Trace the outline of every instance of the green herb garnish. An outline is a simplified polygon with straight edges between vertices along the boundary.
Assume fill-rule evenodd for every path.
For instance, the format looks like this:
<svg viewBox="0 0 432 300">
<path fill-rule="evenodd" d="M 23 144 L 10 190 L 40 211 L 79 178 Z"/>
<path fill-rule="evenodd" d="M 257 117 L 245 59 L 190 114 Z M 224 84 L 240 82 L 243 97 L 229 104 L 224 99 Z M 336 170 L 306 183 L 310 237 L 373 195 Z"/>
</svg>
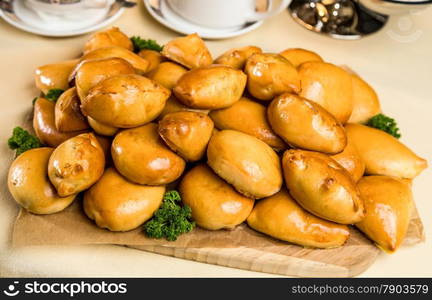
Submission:
<svg viewBox="0 0 432 300">
<path fill-rule="evenodd" d="M 37 148 L 42 146 L 42 145 L 38 138 L 34 136 L 24 129 L 20 127 L 16 127 L 13 129 L 13 133 L 12 135 L 8 140 L 8 144 L 10 148 L 14 150 L 16 149 L 16 156 L 18 156 L 24 152 L 33 148 Z"/>
<path fill-rule="evenodd" d="M 34 106 L 36 101 L 39 97 L 34 97 L 32 101 L 32 105 Z"/>
<path fill-rule="evenodd" d="M 394 119 L 384 115 L 385 114 L 379 114 L 369 119 L 366 125 L 386 132 L 391 135 L 397 138 L 400 138 L 401 136 L 399 129 L 395 120 Z"/>
<path fill-rule="evenodd" d="M 180 206 L 181 199 L 180 195 L 177 191 L 173 190 L 165 193 L 163 201 L 161 206 L 155 213 L 152 219 L 144 224 L 144 230 L 148 237 L 155 238 L 164 238 L 170 241 L 175 241 L 179 235 L 189 232 L 195 227 L 195 223 L 191 219 L 191 208 L 186 205 Z"/>
<path fill-rule="evenodd" d="M 134 52 L 138 53 L 140 51 L 144 49 L 146 49 L 153 50 L 158 52 L 162 51 L 163 47 L 164 46 L 159 45 L 155 40 L 149 39 L 142 39 L 142 38 L 138 36 L 134 36 L 130 38 L 133 44 L 134 50 Z"/>
<path fill-rule="evenodd" d="M 50 89 L 46 95 L 45 96 L 46 99 L 53 102 L 56 102 L 61 95 L 63 94 L 64 90 L 60 89 Z"/>
</svg>

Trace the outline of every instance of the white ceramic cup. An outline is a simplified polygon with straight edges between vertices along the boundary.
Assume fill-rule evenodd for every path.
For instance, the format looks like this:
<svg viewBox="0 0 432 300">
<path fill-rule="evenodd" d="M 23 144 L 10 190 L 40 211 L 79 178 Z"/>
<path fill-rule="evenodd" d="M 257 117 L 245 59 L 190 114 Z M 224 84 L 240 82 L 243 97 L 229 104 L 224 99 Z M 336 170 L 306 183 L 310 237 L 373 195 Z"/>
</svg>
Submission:
<svg viewBox="0 0 432 300">
<path fill-rule="evenodd" d="M 279 4 L 276 8 L 274 4 L 275 0 L 269 0 L 268 11 L 264 12 L 256 12 L 256 0 L 165 0 L 171 8 L 172 10 L 185 19 L 199 25 L 211 28 L 230 28 L 239 27 L 249 22 L 253 22 L 266 19 L 280 12 L 288 6 L 292 0 L 279 0 Z"/>
<path fill-rule="evenodd" d="M 112 4 L 115 0 L 25 0 L 26 6 L 38 12 L 48 14 L 61 15 L 65 15 L 78 12 L 86 9 L 97 8 L 104 8 L 107 6 Z"/>
</svg>

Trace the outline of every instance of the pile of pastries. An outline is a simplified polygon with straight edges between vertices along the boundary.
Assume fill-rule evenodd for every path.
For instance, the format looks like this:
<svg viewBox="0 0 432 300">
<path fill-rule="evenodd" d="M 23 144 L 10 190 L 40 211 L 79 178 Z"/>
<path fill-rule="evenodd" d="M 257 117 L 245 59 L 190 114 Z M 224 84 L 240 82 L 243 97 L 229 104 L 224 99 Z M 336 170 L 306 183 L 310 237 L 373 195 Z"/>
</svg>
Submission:
<svg viewBox="0 0 432 300">
<path fill-rule="evenodd" d="M 66 90 L 55 103 L 42 96 L 35 100 L 33 126 L 35 134 L 46 147 L 31 149 L 18 156 L 9 170 L 8 184 L 11 194 L 20 205 L 32 213 L 49 214 L 61 211 L 73 202 L 78 193 L 84 192 L 83 203 L 85 214 L 100 227 L 115 231 L 127 231 L 137 228 L 151 218 L 160 205 L 167 189 L 178 188 L 183 203 L 192 209 L 192 216 L 197 225 L 208 230 L 231 229 L 244 222 L 255 230 L 281 240 L 309 247 L 326 248 L 342 246 L 349 237 L 348 225 L 354 225 L 385 251 L 392 252 L 399 247 L 407 231 L 413 205 L 411 180 L 427 167 L 427 162 L 386 132 L 363 125 L 380 111 L 379 100 L 373 88 L 356 74 L 323 60 L 317 53 L 303 49 L 288 49 L 279 53 L 264 53 L 257 45 L 231 49 L 214 59 L 202 39 L 196 34 L 177 38 L 166 43 L 161 52 L 145 49 L 135 54 L 130 39 L 116 27 L 92 35 L 85 45 L 82 56 L 78 59 L 41 66 L 35 71 L 35 84 L 45 96 L 52 88 Z"/>
</svg>

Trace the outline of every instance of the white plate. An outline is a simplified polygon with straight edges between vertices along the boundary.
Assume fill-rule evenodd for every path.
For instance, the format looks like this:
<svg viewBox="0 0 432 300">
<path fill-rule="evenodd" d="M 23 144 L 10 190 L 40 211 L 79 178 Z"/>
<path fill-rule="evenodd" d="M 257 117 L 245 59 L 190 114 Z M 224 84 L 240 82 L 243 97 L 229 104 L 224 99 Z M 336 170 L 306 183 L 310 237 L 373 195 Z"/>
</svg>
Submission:
<svg viewBox="0 0 432 300">
<path fill-rule="evenodd" d="M 110 7 L 102 11 L 98 11 L 99 17 L 94 22 L 84 21 L 88 19 L 72 22 L 54 20 L 48 24 L 34 12 L 25 6 L 24 1 L 16 0 L 10 4 L 10 9 L 0 9 L 0 15 L 7 23 L 24 31 L 44 36 L 63 37 L 79 35 L 98 30 L 109 25 L 111 23 L 115 21 L 123 13 L 124 9 L 119 3 L 115 3 Z"/>
<path fill-rule="evenodd" d="M 241 35 L 251 31 L 262 25 L 263 21 L 252 22 L 233 30 L 216 29 L 203 27 L 189 22 L 181 17 L 170 9 L 169 5 L 167 5 L 165 0 L 142 0 L 147 10 L 151 15 L 154 18 L 160 23 L 169 28 L 177 32 L 184 34 L 198 33 L 202 38 L 211 39 L 220 39 L 233 37 Z"/>
</svg>

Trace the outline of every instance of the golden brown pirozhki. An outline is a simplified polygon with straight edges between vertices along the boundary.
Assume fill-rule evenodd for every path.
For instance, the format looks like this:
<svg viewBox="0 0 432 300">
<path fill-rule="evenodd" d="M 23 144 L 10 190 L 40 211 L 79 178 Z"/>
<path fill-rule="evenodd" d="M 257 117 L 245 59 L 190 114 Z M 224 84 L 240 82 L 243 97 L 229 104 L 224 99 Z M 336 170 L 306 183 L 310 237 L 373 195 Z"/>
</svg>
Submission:
<svg viewBox="0 0 432 300">
<path fill-rule="evenodd" d="M 160 84 L 166 88 L 170 90 L 174 88 L 178 81 L 187 71 L 187 69 L 177 64 L 170 61 L 166 61 L 168 62 L 163 62 L 159 64 L 156 68 L 146 75 L 148 78 L 152 79 Z"/>
<path fill-rule="evenodd" d="M 254 46 L 246 46 L 244 47 L 231 49 L 225 52 L 214 61 L 215 64 L 220 64 L 232 67 L 233 68 L 242 70 L 244 67 L 248 58 L 254 54 L 258 53 L 262 53 L 261 48 Z"/>
<path fill-rule="evenodd" d="M 316 53 L 312 51 L 300 48 L 290 48 L 281 52 L 280 55 L 282 56 L 288 60 L 296 67 L 298 67 L 303 63 L 312 61 L 323 62 L 323 59 Z"/>
<path fill-rule="evenodd" d="M 361 198 L 355 182 L 347 171 L 334 160 L 327 155 L 321 153 L 309 151 L 291 149 L 286 151 L 283 156 L 282 165 L 286 185 L 291 195 L 304 209 L 317 216 L 327 220 L 342 224 L 353 224 L 362 220 L 365 213 L 364 204 Z"/>
<path fill-rule="evenodd" d="M 230 130 L 223 130 L 213 134 L 210 140 L 207 150 L 207 155 L 208 163 L 215 173 L 234 186 L 236 190 L 245 195 L 252 198 L 257 199 L 270 196 L 276 193 L 280 190 L 282 183 L 282 176 L 279 158 L 274 150 L 267 144 L 255 137 L 238 131 Z"/>
<path fill-rule="evenodd" d="M 162 119 L 165 115 L 172 113 L 186 111 L 192 111 L 207 114 L 209 113 L 209 110 L 191 108 L 185 105 L 178 100 L 175 96 L 171 94 L 171 95 L 166 102 L 166 103 L 161 113 L 159 114 L 158 119 Z"/>
<path fill-rule="evenodd" d="M 319 104 L 331 113 L 339 121 L 344 125 L 349 119 L 353 109 L 353 92 L 351 75 L 343 69 L 330 63 L 318 62 L 305 62 L 298 67 L 301 84 L 301 90 L 299 95 L 315 102 Z"/>
<path fill-rule="evenodd" d="M 180 177 L 185 167 L 185 161 L 166 146 L 158 134 L 158 125 L 154 123 L 149 124 L 131 129 L 124 130 L 117 134 L 112 143 L 112 156 L 116 169 L 124 176 L 131 181 L 141 184 L 152 185 L 163 185 L 174 181 Z"/>
<path fill-rule="evenodd" d="M 262 199 L 258 201 L 247 220 L 248 225 L 252 228 L 258 231 L 269 235 L 275 238 L 304 246 L 320 248 L 331 248 L 341 246 L 345 243 L 349 236 L 348 226 L 335 223 L 321 219 L 311 214 L 305 210 L 291 197 L 284 187 L 280 192 L 268 198 Z"/>
<path fill-rule="evenodd" d="M 304 149 L 334 154 L 342 151 L 345 147 L 347 142 L 344 128 L 330 113 L 318 104 L 293 94 L 285 93 L 274 99 L 267 108 L 267 114 L 269 122 L 272 128 L 287 144 Z"/>
<path fill-rule="evenodd" d="M 58 212 L 62 210 L 71 204 L 75 198 L 76 194 L 70 195 L 66 197 L 60 197 L 55 188 L 48 179 L 47 175 L 49 158 L 54 150 L 53 148 L 44 147 L 29 150 L 23 153 L 14 160 L 9 170 L 8 179 L 8 187 L 10 192 L 17 203 L 30 212 L 37 214 L 50 214 Z"/>
<path fill-rule="evenodd" d="M 87 122 L 80 109 L 80 100 L 77 94 L 75 86 L 65 91 L 58 99 L 55 105 L 55 125 L 57 129 L 62 132 L 68 132 L 73 131 L 84 130 L 89 128 L 89 124 Z"/>
<path fill-rule="evenodd" d="M 119 130 L 119 128 L 104 124 L 95 120 L 89 116 L 87 116 L 87 120 L 90 126 L 96 133 L 101 135 L 104 136 L 114 136 Z"/>
<path fill-rule="evenodd" d="M 266 113 L 266 107 L 259 103 L 250 100 L 250 99 L 242 97 L 242 98 L 231 106 L 224 109 L 214 110 L 209 113 L 210 118 L 214 121 L 216 127 L 221 130 L 228 129 L 235 130 L 254 136 L 268 144 L 270 146 L 278 150 L 285 149 L 287 146 L 280 137 L 276 135 L 268 123 Z"/>
<path fill-rule="evenodd" d="M 179 188 L 183 203 L 189 206 L 192 210 L 192 217 L 199 226 L 210 230 L 227 229 L 232 229 L 246 220 L 252 210 L 254 204 L 254 200 L 246 197 L 235 191 L 234 188 L 219 177 L 205 164 L 200 164 L 187 172 L 180 183 Z"/>
<path fill-rule="evenodd" d="M 102 81 L 90 89 L 88 94 L 82 101 L 81 110 L 87 115 L 99 122 L 113 127 L 124 128 L 131 128 L 146 124 L 154 120 L 160 113 L 164 107 L 166 101 L 170 95 L 170 91 L 152 80 L 142 76 L 133 74 L 127 75 L 119 75 L 111 77 Z"/>
<path fill-rule="evenodd" d="M 42 144 L 47 145 L 52 147 L 56 147 L 63 142 L 70 138 L 85 132 L 89 130 L 85 130 L 66 132 L 61 132 L 56 128 L 55 121 L 55 103 L 44 98 L 38 98 L 35 102 L 34 106 L 33 121 L 33 127 L 36 135 L 42 143 Z"/>
<path fill-rule="evenodd" d="M 86 215 L 96 223 L 99 227 L 108 229 L 112 231 L 128 231 L 138 227 L 151 218 L 162 202 L 165 191 L 165 186 L 149 186 L 132 183 L 119 174 L 114 168 L 109 168 L 104 173 L 100 180 L 88 190 L 85 192 L 83 204 Z"/>
<path fill-rule="evenodd" d="M 199 160 L 204 156 L 208 143 L 213 131 L 214 125 L 212 120 L 204 113 L 186 111 L 184 112 L 177 112 L 168 114 L 159 121 L 158 130 L 160 136 L 171 149 L 172 150 L 181 156 L 187 161 L 195 161 Z"/>
<path fill-rule="evenodd" d="M 351 115 L 348 121 L 350 123 L 365 123 L 371 118 L 381 112 L 379 100 L 377 95 L 373 88 L 369 84 L 356 74 L 351 74 L 352 78 L 353 94 L 353 107 Z"/>
<path fill-rule="evenodd" d="M 392 176 L 412 179 L 421 173 L 427 166 L 427 161 L 419 157 L 411 150 L 395 138 L 383 131 L 360 124 L 348 124 L 345 126 L 348 137 L 358 150 L 360 157 L 365 163 L 365 173 L 367 174 Z"/>
<path fill-rule="evenodd" d="M 70 60 L 66 61 L 57 63 L 44 65 L 39 67 L 35 70 L 34 76 L 35 82 L 36 87 L 45 95 L 52 89 L 60 89 L 65 90 L 69 88 L 69 77 L 71 73 L 77 64 L 79 60 Z"/>
<path fill-rule="evenodd" d="M 129 50 L 122 47 L 114 46 L 110 46 L 112 47 L 107 47 L 101 48 L 91 51 L 87 53 L 81 57 L 80 61 L 99 59 L 110 58 L 114 57 L 121 58 L 129 62 L 135 69 L 138 73 L 143 74 L 147 72 L 149 66 L 149 62 L 145 59 L 139 56 L 133 52 Z"/>
<path fill-rule="evenodd" d="M 247 74 L 248 78 L 247 86 L 249 93 L 257 99 L 270 101 L 276 96 L 286 92 L 291 92 L 298 93 L 300 90 L 300 80 L 299 75 L 295 67 L 286 59 L 282 55 L 267 53 L 259 53 L 251 56 L 248 59 L 245 66 L 245 73 Z"/>
<path fill-rule="evenodd" d="M 56 188 L 59 196 L 67 196 L 78 193 L 88 188 L 99 180 L 104 170 L 105 164 L 105 156 L 102 148 L 95 136 L 91 133 L 85 133 L 69 139 L 58 146 L 51 155 L 48 165 L 48 175 L 51 182 Z"/>
<path fill-rule="evenodd" d="M 365 164 L 356 146 L 347 138 L 347 144 L 344 150 L 336 155 L 332 155 L 331 157 L 349 172 L 353 179 L 357 182 L 364 174 L 365 168 Z"/>
<path fill-rule="evenodd" d="M 77 65 L 72 74 L 70 79 L 75 81 L 75 85 L 77 90 L 78 95 L 82 101 L 84 100 L 87 95 L 89 90 L 94 86 L 100 82 L 106 79 L 116 75 L 125 74 L 136 74 L 135 70 L 131 64 L 125 60 L 121 58 L 115 57 L 109 57 L 109 58 L 89 60 L 86 60 Z"/>
<path fill-rule="evenodd" d="M 179 80 L 173 90 L 176 97 L 184 104 L 192 108 L 205 109 L 217 109 L 229 107 L 241 98 L 246 85 L 247 77 L 242 71 L 234 69 L 230 67 L 218 65 L 214 65 L 206 67 L 198 68 L 185 73 Z"/>
<path fill-rule="evenodd" d="M 366 176 L 359 181 L 358 185 L 361 195 L 365 202 L 366 212 L 365 218 L 360 222 L 355 225 L 378 245 L 383 250 L 389 252 L 394 252 L 401 244 L 406 234 L 411 216 L 413 205 L 412 195 L 410 185 L 399 179 L 386 176 Z"/>
<path fill-rule="evenodd" d="M 149 64 L 146 73 L 148 73 L 156 69 L 160 64 L 160 63 L 164 61 L 165 59 L 161 54 L 160 52 L 152 50 L 146 49 L 144 49 L 139 52 L 138 53 L 139 56 L 147 60 Z"/>
<path fill-rule="evenodd" d="M 111 28 L 101 31 L 92 34 L 88 40 L 85 44 L 83 53 L 85 54 L 97 49 L 106 47 L 115 46 L 121 47 L 131 51 L 133 50 L 133 46 L 132 42 L 127 35 L 120 31 L 118 27 L 111 27 Z"/>
<path fill-rule="evenodd" d="M 176 62 L 190 69 L 207 66 L 211 64 L 213 60 L 211 55 L 203 40 L 195 33 L 186 36 L 177 38 L 172 40 L 165 44 L 161 53 L 167 58 Z"/>
</svg>

